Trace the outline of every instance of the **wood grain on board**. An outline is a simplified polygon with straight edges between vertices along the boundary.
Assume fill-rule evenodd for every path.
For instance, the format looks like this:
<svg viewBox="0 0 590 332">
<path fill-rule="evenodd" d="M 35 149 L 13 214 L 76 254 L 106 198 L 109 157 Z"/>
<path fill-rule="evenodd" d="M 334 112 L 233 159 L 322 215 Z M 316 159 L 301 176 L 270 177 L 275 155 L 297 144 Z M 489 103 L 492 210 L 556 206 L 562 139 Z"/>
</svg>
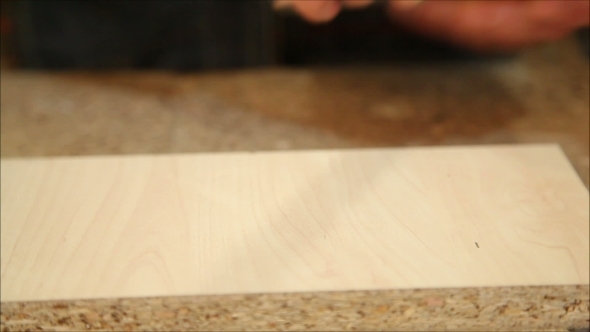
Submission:
<svg viewBox="0 0 590 332">
<path fill-rule="evenodd" d="M 16 301 L 248 293 L 497 286 L 589 284 L 589 194 L 558 146 L 551 145 L 383 149 L 140 156 L 104 156 L 1 160 L 1 301 Z"/>
</svg>

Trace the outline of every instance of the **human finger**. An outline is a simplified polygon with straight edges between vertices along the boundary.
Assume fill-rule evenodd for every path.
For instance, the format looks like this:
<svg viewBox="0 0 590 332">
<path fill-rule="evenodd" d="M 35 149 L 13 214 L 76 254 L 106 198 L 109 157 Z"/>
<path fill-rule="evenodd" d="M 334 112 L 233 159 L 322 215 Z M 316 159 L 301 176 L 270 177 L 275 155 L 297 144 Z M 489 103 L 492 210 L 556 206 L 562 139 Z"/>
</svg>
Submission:
<svg viewBox="0 0 590 332">
<path fill-rule="evenodd" d="M 306 20 L 312 23 L 322 23 L 327 22 L 335 18 L 338 14 L 341 9 L 340 1 L 336 0 L 295 0 L 290 3 L 294 10 Z"/>
</svg>

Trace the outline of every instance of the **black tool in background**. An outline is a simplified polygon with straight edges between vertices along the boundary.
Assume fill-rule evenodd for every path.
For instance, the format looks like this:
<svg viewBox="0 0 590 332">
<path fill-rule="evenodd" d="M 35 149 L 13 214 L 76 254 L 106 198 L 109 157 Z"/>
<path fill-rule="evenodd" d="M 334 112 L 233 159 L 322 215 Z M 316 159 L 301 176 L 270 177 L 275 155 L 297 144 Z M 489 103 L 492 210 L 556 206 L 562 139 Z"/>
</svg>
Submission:
<svg viewBox="0 0 590 332">
<path fill-rule="evenodd" d="M 586 28 L 582 28 L 578 30 L 576 34 L 583 52 L 588 56 L 588 57 L 590 61 L 590 27 Z"/>
<path fill-rule="evenodd" d="M 183 71 L 253 67 L 276 65 L 296 66 L 371 63 L 482 61 L 507 57 L 512 55 L 481 55 L 438 41 L 416 35 L 397 26 L 387 16 L 381 6 L 373 6 L 364 10 L 343 12 L 331 23 L 319 25 L 308 24 L 295 14 L 276 13 L 268 2 L 255 0 L 234 1 L 228 0 L 116 0 L 21 0 L 9 1 L 14 29 L 8 48 L 19 66 L 26 68 L 49 69 L 167 69 Z M 588 55 L 588 29 L 579 31 L 580 42 Z"/>
<path fill-rule="evenodd" d="M 261 66 L 271 63 L 273 54 L 271 20 L 274 14 L 268 3 L 261 1 L 240 1 L 218 0 L 193 1 L 189 0 L 75 0 L 20 0 L 11 2 L 14 25 L 13 48 L 15 57 L 20 67 L 44 69 L 110 69 L 114 68 L 192 70 Z"/>
</svg>

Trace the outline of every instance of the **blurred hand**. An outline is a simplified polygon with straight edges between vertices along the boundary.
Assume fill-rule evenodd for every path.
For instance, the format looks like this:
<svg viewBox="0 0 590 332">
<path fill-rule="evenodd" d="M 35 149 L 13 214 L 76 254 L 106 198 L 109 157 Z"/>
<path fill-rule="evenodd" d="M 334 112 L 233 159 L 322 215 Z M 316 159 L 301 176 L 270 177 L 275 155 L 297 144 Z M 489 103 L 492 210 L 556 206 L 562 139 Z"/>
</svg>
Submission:
<svg viewBox="0 0 590 332">
<path fill-rule="evenodd" d="M 580 27 L 588 26 L 590 22 L 590 0 L 464 0 L 426 0 L 422 1 L 410 0 L 389 0 L 390 14 L 396 21 L 418 32 L 474 49 L 485 51 L 498 50 L 511 50 L 539 43 L 557 40 Z M 291 6 L 305 19 L 313 23 L 327 22 L 335 18 L 342 9 L 364 8 L 374 2 L 373 0 L 278 0 L 278 6 Z"/>
<path fill-rule="evenodd" d="M 363 8 L 372 4 L 375 0 L 275 0 L 274 5 L 275 9 L 289 8 L 293 9 L 306 20 L 312 23 L 324 23 L 330 21 L 335 18 L 342 9 L 358 9 Z"/>
</svg>

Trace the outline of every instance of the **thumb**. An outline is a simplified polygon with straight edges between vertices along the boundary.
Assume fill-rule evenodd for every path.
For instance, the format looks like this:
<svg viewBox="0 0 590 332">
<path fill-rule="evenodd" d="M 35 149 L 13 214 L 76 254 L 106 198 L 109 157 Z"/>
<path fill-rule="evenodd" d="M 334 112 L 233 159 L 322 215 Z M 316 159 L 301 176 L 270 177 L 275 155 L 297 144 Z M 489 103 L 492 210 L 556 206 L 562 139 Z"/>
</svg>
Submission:
<svg viewBox="0 0 590 332">
<path fill-rule="evenodd" d="M 313 23 L 321 23 L 330 21 L 336 17 L 341 9 L 341 5 L 339 0 L 275 0 L 273 4 L 274 9 L 278 10 L 287 9 L 293 9 L 306 20 Z"/>
</svg>

